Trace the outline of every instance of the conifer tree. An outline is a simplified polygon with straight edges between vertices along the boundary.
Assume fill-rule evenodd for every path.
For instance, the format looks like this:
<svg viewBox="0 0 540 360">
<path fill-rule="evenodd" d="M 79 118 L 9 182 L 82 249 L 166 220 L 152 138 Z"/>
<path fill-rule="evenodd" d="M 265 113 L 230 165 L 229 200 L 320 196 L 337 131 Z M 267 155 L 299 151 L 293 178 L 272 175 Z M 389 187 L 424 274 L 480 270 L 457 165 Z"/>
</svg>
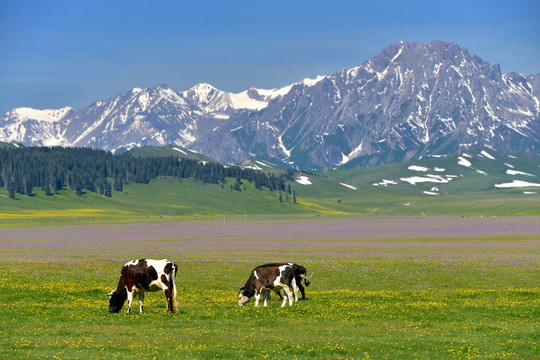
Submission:
<svg viewBox="0 0 540 360">
<path fill-rule="evenodd" d="M 9 198 L 14 199 L 15 199 L 15 182 L 13 181 L 12 180 L 9 184 L 8 195 L 9 193 Z"/>
<path fill-rule="evenodd" d="M 104 195 L 107 197 L 112 197 L 112 190 L 111 183 L 107 182 L 106 182 L 104 187 L 105 189 Z"/>
</svg>

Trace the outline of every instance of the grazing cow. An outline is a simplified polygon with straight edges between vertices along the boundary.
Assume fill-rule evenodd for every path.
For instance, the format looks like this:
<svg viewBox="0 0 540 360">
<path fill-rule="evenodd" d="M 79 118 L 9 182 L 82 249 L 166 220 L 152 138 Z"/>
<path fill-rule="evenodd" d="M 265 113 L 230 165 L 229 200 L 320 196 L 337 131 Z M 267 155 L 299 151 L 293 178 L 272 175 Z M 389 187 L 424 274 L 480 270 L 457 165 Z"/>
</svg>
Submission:
<svg viewBox="0 0 540 360">
<path fill-rule="evenodd" d="M 292 266 L 296 282 L 297 287 L 295 290 L 295 300 L 298 301 L 298 290 L 300 291 L 302 296 L 301 299 L 305 301 L 305 290 L 301 283 L 303 279 L 306 286 L 309 286 L 311 283 L 311 277 L 312 275 L 308 277 L 306 268 L 300 265 L 293 263 L 276 263 L 274 264 L 268 264 L 278 266 L 284 265 L 288 265 Z M 282 298 L 281 294 L 278 290 L 277 294 Z"/>
<path fill-rule="evenodd" d="M 288 264 L 277 266 L 273 264 L 267 264 L 254 268 L 251 272 L 250 276 L 245 285 L 239 290 L 239 306 L 243 306 L 254 297 L 256 298 L 255 306 L 258 306 L 261 294 L 263 295 L 264 305 L 266 308 L 270 290 L 278 291 L 283 288 L 285 295 L 281 307 L 284 307 L 288 298 L 290 307 L 293 305 L 293 298 L 291 290 L 297 287 L 292 266 Z"/>
<path fill-rule="evenodd" d="M 143 312 L 144 293 L 162 290 L 167 300 L 167 310 L 174 314 L 174 307 L 178 307 L 175 278 L 178 266 L 171 261 L 165 260 L 140 259 L 131 261 L 125 264 L 122 269 L 120 278 L 117 289 L 108 294 L 110 301 L 109 312 L 116 313 L 121 310 L 127 298 L 128 306 L 126 315 L 130 314 L 133 299 L 137 294 L 139 297 L 140 313 Z"/>
</svg>

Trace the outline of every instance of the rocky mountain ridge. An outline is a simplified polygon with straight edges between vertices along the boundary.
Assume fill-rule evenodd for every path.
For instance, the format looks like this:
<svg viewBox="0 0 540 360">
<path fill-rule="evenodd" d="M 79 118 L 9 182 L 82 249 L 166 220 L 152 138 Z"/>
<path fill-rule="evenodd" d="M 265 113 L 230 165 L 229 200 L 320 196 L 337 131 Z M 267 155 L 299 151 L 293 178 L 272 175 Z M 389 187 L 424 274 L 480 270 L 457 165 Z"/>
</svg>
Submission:
<svg viewBox="0 0 540 360">
<path fill-rule="evenodd" d="M 309 79 L 278 89 L 268 90 L 252 89 L 235 94 L 219 90 L 208 84 L 199 84 L 184 92 L 177 92 L 164 85 L 146 89 L 136 88 L 103 102 L 97 102 L 79 111 L 68 108 L 52 110 L 15 109 L 0 117 L 0 140 L 35 145 L 85 146 L 115 151 L 120 151 L 140 146 L 174 144 L 201 152 L 221 161 L 237 163 L 251 156 L 302 169 L 319 169 L 338 166 L 361 167 L 445 154 L 474 147 L 487 146 L 499 152 L 522 151 L 540 153 L 540 75 L 502 74 L 498 65 L 492 65 L 452 43 L 436 41 L 429 44 L 399 42 L 383 49 L 379 55 L 352 69 L 339 71 L 331 75 Z"/>
</svg>

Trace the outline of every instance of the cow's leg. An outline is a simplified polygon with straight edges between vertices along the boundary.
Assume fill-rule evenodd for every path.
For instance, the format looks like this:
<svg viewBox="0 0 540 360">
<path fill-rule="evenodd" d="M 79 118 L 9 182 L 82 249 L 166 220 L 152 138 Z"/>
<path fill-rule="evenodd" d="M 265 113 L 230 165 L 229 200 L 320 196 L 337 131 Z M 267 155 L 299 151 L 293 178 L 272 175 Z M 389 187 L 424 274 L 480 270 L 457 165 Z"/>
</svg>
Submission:
<svg viewBox="0 0 540 360">
<path fill-rule="evenodd" d="M 299 286 L 298 286 L 295 278 L 293 278 L 291 283 L 294 295 L 295 302 L 296 301 L 298 301 L 298 296 Z"/>
<path fill-rule="evenodd" d="M 255 293 L 255 306 L 258 306 L 261 294 L 261 291 L 260 290 L 256 290 Z"/>
<path fill-rule="evenodd" d="M 174 313 L 173 298 L 173 284 L 165 274 L 162 274 L 161 279 L 161 286 L 160 286 L 164 293 L 166 298 L 167 303 L 166 310 L 171 311 L 169 312 Z"/>
<path fill-rule="evenodd" d="M 173 298 L 171 292 L 168 288 L 167 288 L 163 290 L 164 293 L 166 298 L 167 304 L 166 310 L 171 311 L 169 312 L 174 313 L 173 302 Z"/>
<path fill-rule="evenodd" d="M 133 299 L 133 292 L 128 289 L 127 294 L 127 298 L 128 304 L 127 308 L 126 315 L 130 315 L 131 308 Z"/>
<path fill-rule="evenodd" d="M 285 286 L 284 284 L 283 289 L 285 293 L 285 296 L 282 304 L 281 307 L 284 307 L 286 303 L 287 298 L 291 307 L 293 304 L 293 295 L 291 292 L 290 288 L 286 285 Z"/>
<path fill-rule="evenodd" d="M 283 286 L 284 294 L 283 301 L 281 307 L 284 307 L 286 303 L 286 302 L 290 295 L 290 291 L 287 286 Z"/>
<path fill-rule="evenodd" d="M 139 299 L 140 313 L 143 313 L 144 296 L 144 292 L 141 292 L 139 295 Z"/>
<path fill-rule="evenodd" d="M 305 293 L 304 288 L 301 284 L 301 282 L 297 282 L 298 287 L 300 292 L 301 292 L 302 297 L 300 298 L 303 300 L 305 300 Z"/>
<path fill-rule="evenodd" d="M 264 307 L 267 307 L 267 300 L 271 299 L 270 298 L 270 291 L 268 290 L 263 290 L 263 297 L 264 303 Z"/>
</svg>

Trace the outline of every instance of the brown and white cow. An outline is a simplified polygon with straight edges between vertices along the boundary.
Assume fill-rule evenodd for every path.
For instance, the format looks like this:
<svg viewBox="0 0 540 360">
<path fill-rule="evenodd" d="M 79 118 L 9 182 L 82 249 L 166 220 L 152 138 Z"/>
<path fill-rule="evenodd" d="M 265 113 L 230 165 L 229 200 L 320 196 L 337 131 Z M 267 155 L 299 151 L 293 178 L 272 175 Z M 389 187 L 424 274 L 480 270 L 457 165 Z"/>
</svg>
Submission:
<svg viewBox="0 0 540 360">
<path fill-rule="evenodd" d="M 288 299 L 290 307 L 293 305 L 293 291 L 290 290 L 296 288 L 296 282 L 293 269 L 291 265 L 287 264 L 281 265 L 267 264 L 256 267 L 252 270 L 246 284 L 240 288 L 239 295 L 239 306 L 243 306 L 255 296 L 255 306 L 258 306 L 261 294 L 263 295 L 264 306 L 267 306 L 267 302 L 270 290 L 277 291 L 283 289 L 285 293 L 281 307 L 284 307 Z"/>
<path fill-rule="evenodd" d="M 140 313 L 143 312 L 144 292 L 163 291 L 167 300 L 167 310 L 174 314 L 174 307 L 178 307 L 175 278 L 178 266 L 171 261 L 165 260 L 139 259 L 131 261 L 127 263 L 122 267 L 121 274 L 117 289 L 108 294 L 110 301 L 109 311 L 112 313 L 118 313 L 122 308 L 127 298 L 128 306 L 126 315 L 130 314 L 133 298 L 138 295 L 139 297 Z"/>
<path fill-rule="evenodd" d="M 295 301 L 298 301 L 298 289 L 302 295 L 301 299 L 305 301 L 305 289 L 302 285 L 302 280 L 304 280 L 305 285 L 308 286 L 311 284 L 311 278 L 313 274 L 309 276 L 307 275 L 307 271 L 305 267 L 301 265 L 294 263 L 276 263 L 272 264 L 266 264 L 276 266 L 286 265 L 290 265 L 293 270 L 297 286 L 294 290 Z M 276 292 L 281 299 L 282 297 L 279 291 Z"/>
</svg>

